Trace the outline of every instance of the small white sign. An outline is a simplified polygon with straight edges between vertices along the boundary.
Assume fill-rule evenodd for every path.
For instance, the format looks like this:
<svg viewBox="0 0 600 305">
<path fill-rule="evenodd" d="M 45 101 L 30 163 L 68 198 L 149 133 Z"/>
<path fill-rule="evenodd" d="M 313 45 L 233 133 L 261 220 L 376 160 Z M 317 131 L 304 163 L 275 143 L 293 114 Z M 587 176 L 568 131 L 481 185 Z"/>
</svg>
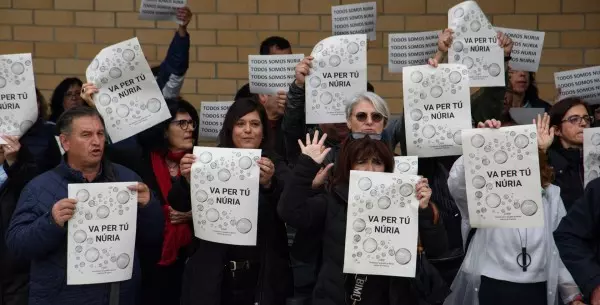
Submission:
<svg viewBox="0 0 600 305">
<path fill-rule="evenodd" d="M 376 2 L 367 2 L 365 3 L 360 3 L 336 6 L 332 6 L 332 25 L 333 35 L 367 34 L 369 40 L 372 41 L 376 40 L 376 27 L 377 13 Z"/>
<path fill-rule="evenodd" d="M 588 128 L 584 129 L 584 143 L 583 147 L 584 151 L 584 188 L 591 181 L 599 177 L 600 175 L 600 127 L 596 128 Z"/>
<path fill-rule="evenodd" d="M 162 0 L 142 0 L 140 6 L 139 19 L 144 20 L 150 20 L 173 21 L 181 25 L 182 22 L 177 19 L 177 9 L 181 8 L 186 6 L 187 0 L 170 0 L 166 1 Z"/>
<path fill-rule="evenodd" d="M 390 73 L 398 73 L 402 72 L 402 68 L 410 66 L 423 65 L 427 64 L 429 58 L 432 58 L 436 53 L 438 49 L 438 42 L 440 31 L 427 31 L 429 32 L 407 33 L 388 34 L 388 55 L 389 61 L 388 68 Z"/>
<path fill-rule="evenodd" d="M 304 54 L 293 54 L 289 55 L 248 55 L 248 61 L 250 93 L 261 94 L 275 95 L 282 90 L 287 92 L 291 83 L 295 81 L 295 66 L 304 58 Z"/>
<path fill-rule="evenodd" d="M 222 128 L 223 122 L 229 108 L 233 103 L 233 101 L 228 101 L 226 102 L 201 102 L 200 116 L 199 131 L 199 136 L 205 138 L 217 139 L 220 132 Z"/>
<path fill-rule="evenodd" d="M 590 104 L 600 104 L 600 66 L 591 67 L 554 73 L 555 82 L 556 88 L 560 89 L 560 99 L 571 97 L 576 97 L 581 99 Z"/>
<path fill-rule="evenodd" d="M 508 36 L 513 40 L 513 48 L 511 54 L 512 58 L 509 63 L 510 68 L 514 70 L 521 71 L 537 72 L 540 62 L 544 42 L 545 32 L 532 31 L 506 28 L 496 27 L 496 31 L 502 32 Z"/>
</svg>

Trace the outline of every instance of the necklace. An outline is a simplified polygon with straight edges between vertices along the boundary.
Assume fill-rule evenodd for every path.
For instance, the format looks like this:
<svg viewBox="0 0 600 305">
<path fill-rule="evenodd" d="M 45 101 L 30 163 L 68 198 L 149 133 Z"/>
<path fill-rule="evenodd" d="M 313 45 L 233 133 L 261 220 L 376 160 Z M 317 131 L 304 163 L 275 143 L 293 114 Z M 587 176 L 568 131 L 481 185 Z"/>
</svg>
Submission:
<svg viewBox="0 0 600 305">
<path fill-rule="evenodd" d="M 523 240 L 520 231 L 520 229 L 516 229 L 519 236 L 521 248 L 521 253 L 518 254 L 516 258 L 517 262 L 518 265 L 522 268 L 523 272 L 526 272 L 528 267 L 531 263 L 531 257 L 527 252 L 527 240 L 528 236 L 527 233 L 527 229 L 525 229 L 525 242 L 523 245 Z"/>
</svg>

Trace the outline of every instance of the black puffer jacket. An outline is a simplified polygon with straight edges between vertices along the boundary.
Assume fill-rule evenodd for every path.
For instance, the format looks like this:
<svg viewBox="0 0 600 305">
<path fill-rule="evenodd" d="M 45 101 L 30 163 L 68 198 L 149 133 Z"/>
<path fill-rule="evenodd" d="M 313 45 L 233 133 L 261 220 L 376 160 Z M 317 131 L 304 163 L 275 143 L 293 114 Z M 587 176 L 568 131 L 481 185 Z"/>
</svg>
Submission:
<svg viewBox="0 0 600 305">
<path fill-rule="evenodd" d="M 289 224 L 302 230 L 320 231 L 323 247 L 323 260 L 313 295 L 313 305 L 342 305 L 346 303 L 346 280 L 350 280 L 351 276 L 343 274 L 348 187 L 335 187 L 332 193 L 323 193 L 310 197 L 315 192 L 311 190 L 313 179 L 318 171 L 320 166 L 307 156 L 301 155 L 294 169 L 294 175 L 281 197 L 278 210 L 281 217 Z M 361 304 L 393 305 L 408 304 L 418 304 L 415 293 L 411 290 L 410 279 L 379 276 L 369 276 L 363 291 Z M 447 247 L 447 241 L 442 222 L 433 223 L 433 210 L 429 208 L 419 212 L 419 229 L 422 245 L 427 253 L 435 256 L 444 252 Z"/>
<path fill-rule="evenodd" d="M 583 158 L 581 149 L 564 149 L 558 141 L 554 141 L 556 142 L 549 148 L 547 152 L 549 163 L 554 169 L 555 180 L 553 184 L 559 186 L 561 190 L 560 194 L 566 210 L 569 211 L 574 204 L 576 200 L 582 197 L 584 189 L 583 182 Z"/>
<path fill-rule="evenodd" d="M 256 301 L 261 305 L 284 305 L 285 301 L 292 293 L 292 278 L 289 263 L 289 256 L 285 225 L 277 214 L 277 204 L 285 182 L 290 173 L 283 160 L 272 159 L 276 169 L 272 182 L 272 187 L 268 190 L 260 188 L 258 215 L 257 250 L 260 260 L 259 280 L 257 284 Z M 195 251 L 186 264 L 183 281 L 181 305 L 222 305 L 221 295 L 228 292 L 223 290 L 221 285 L 225 276 L 225 267 L 229 263 L 228 254 L 231 250 L 238 254 L 252 247 L 221 244 L 205 241 L 195 238 Z M 191 205 L 190 198 L 190 188 L 184 178 L 173 184 L 173 188 L 169 195 L 169 202 L 186 202 L 187 207 L 173 207 L 178 210 L 189 210 Z"/>
</svg>

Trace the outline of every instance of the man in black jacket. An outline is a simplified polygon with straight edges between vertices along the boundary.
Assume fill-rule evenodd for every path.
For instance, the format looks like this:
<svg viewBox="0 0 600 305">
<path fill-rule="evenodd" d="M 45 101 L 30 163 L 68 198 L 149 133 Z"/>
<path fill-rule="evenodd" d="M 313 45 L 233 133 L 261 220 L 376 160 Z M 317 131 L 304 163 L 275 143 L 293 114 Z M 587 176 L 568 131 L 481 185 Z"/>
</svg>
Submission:
<svg viewBox="0 0 600 305">
<path fill-rule="evenodd" d="M 600 305 L 600 254 L 599 250 L 600 242 L 600 206 L 597 201 L 600 201 L 600 179 L 595 179 L 588 184 L 585 190 L 582 198 L 577 201 L 562 220 L 554 235 L 556 244 L 563 262 L 571 274 L 587 300 L 586 304 Z"/>
</svg>

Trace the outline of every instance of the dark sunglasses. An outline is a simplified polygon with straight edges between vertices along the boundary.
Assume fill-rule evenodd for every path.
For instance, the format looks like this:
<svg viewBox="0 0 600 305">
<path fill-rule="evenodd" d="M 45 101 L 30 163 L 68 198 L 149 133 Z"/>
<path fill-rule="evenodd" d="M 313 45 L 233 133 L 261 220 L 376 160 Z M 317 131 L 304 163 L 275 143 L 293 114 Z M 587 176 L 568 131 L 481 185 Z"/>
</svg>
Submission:
<svg viewBox="0 0 600 305">
<path fill-rule="evenodd" d="M 197 128 L 198 126 L 197 122 L 196 122 L 193 120 L 175 120 L 170 123 L 178 125 L 182 130 L 186 130 L 191 126 L 193 130 Z"/>
<path fill-rule="evenodd" d="M 591 124 L 593 121 L 594 123 L 594 117 L 590 116 L 583 116 L 573 115 L 561 121 L 562 122 L 568 122 L 571 124 L 576 125 L 580 125 L 583 119 L 586 123 Z"/>
<path fill-rule="evenodd" d="M 366 137 L 370 138 L 371 140 L 375 140 L 379 141 L 382 139 L 382 135 L 380 134 L 369 134 L 358 132 L 354 133 L 351 133 L 351 137 L 355 140 L 362 139 Z"/>
<path fill-rule="evenodd" d="M 364 112 L 359 112 L 355 114 L 356 119 L 360 122 L 364 122 L 367 121 L 367 120 L 370 115 L 372 122 L 377 123 L 381 122 L 384 118 L 384 116 L 380 113 L 374 112 L 369 114 Z"/>
</svg>

